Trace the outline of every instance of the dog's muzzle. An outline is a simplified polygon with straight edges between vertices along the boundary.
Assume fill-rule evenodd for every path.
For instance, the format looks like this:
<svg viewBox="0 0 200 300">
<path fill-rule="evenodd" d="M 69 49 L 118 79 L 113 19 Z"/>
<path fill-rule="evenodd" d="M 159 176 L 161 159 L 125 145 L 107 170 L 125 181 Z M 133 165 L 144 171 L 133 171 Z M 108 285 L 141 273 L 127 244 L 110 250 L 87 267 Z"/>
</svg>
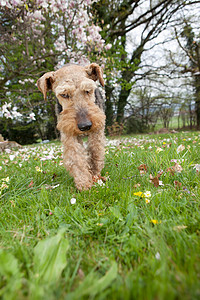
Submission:
<svg viewBox="0 0 200 300">
<path fill-rule="evenodd" d="M 78 127 L 80 131 L 86 131 L 90 130 L 90 129 L 92 126 L 92 122 L 88 120 L 87 122 L 82 123 L 78 123 Z"/>
<path fill-rule="evenodd" d="M 77 114 L 76 119 L 77 117 L 77 125 L 79 130 L 83 132 L 90 130 L 92 126 L 92 122 L 91 121 L 89 117 L 88 119 L 88 114 L 86 109 L 82 108 L 84 109 L 80 109 Z"/>
</svg>

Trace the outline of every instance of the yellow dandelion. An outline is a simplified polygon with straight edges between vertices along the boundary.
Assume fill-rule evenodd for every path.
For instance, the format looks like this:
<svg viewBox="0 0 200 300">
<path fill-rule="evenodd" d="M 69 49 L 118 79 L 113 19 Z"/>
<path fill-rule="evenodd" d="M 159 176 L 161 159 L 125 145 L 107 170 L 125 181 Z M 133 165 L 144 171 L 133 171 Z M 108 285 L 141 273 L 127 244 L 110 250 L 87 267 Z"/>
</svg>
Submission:
<svg viewBox="0 0 200 300">
<path fill-rule="evenodd" d="M 154 219 L 150 221 L 152 222 L 151 223 L 155 224 L 153 225 L 159 224 L 162 222 Z"/>
<path fill-rule="evenodd" d="M 139 192 L 135 192 L 134 194 L 135 196 L 144 197 L 143 193 L 140 191 Z"/>
<path fill-rule="evenodd" d="M 43 170 L 37 166 L 35 168 L 37 172 L 41 172 L 42 174 Z"/>
</svg>

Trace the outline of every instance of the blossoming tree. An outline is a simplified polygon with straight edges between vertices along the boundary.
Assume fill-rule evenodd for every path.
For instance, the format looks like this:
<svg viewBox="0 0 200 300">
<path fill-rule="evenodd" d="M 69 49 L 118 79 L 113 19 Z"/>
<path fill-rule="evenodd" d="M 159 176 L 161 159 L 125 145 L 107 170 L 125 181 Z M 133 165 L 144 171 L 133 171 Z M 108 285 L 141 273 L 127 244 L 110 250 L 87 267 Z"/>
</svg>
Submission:
<svg viewBox="0 0 200 300">
<path fill-rule="evenodd" d="M 56 119 L 54 113 L 54 104 L 50 101 L 44 104 L 42 99 L 35 86 L 36 81 L 43 73 L 60 67 L 66 63 L 71 62 L 86 63 L 94 60 L 101 64 L 103 63 L 101 54 L 107 47 L 100 34 L 100 27 L 93 24 L 90 8 L 94 0 L 32 0 L 0 0 L 0 68 L 1 72 L 0 81 L 0 131 L 9 138 L 12 135 L 8 129 L 21 124 L 26 127 L 37 126 L 38 132 L 41 138 L 45 138 L 44 128 L 47 128 L 47 122 L 51 132 L 54 131 Z"/>
</svg>

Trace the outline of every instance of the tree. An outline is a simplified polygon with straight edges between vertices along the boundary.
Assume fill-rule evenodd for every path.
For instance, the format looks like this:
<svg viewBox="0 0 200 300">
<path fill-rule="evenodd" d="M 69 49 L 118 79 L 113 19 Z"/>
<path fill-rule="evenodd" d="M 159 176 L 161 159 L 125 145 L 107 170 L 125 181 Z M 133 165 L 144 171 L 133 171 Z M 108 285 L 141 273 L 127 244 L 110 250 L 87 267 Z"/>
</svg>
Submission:
<svg viewBox="0 0 200 300">
<path fill-rule="evenodd" d="M 101 0 L 94 4 L 96 12 L 96 22 L 100 22 L 102 29 L 101 35 L 107 42 L 112 44 L 112 47 L 107 54 L 110 56 L 105 67 L 108 79 L 107 78 L 106 93 L 106 112 L 109 122 L 112 120 L 110 116 L 116 113 L 116 118 L 117 122 L 122 122 L 124 117 L 124 113 L 130 93 L 134 84 L 136 72 L 140 67 L 143 53 L 145 52 L 145 47 L 149 42 L 154 40 L 160 33 L 170 25 L 176 13 L 186 6 L 192 4 L 199 2 L 190 0 L 184 1 L 167 0 L 159 1 L 121 0 L 122 1 L 111 0 Z M 140 36 L 140 40 L 131 50 L 127 48 L 130 37 L 132 37 L 134 33 Z M 118 101 L 113 101 L 113 94 L 117 91 L 111 86 L 117 83 L 121 86 L 117 86 Z M 115 75 L 116 79 L 112 80 Z M 104 9 L 105 5 L 108 9 Z"/>
<path fill-rule="evenodd" d="M 185 45 L 184 46 L 180 40 L 180 39 L 176 30 L 175 29 L 176 37 L 177 41 L 180 47 L 183 51 L 186 57 L 188 58 L 189 64 L 181 65 L 176 63 L 180 68 L 181 66 L 181 72 L 184 73 L 190 73 L 192 77 L 192 84 L 194 88 L 195 103 L 195 107 L 197 123 L 197 128 L 200 128 L 200 40 L 199 36 L 200 32 L 195 36 L 192 26 L 187 20 L 184 20 L 184 26 L 182 31 L 180 35 L 185 41 Z"/>
<path fill-rule="evenodd" d="M 92 21 L 92 17 L 90 9 L 93 0 L 71 0 L 67 1 L 51 0 L 33 0 L 28 1 L 22 0 L 4 0 L 0 2 L 0 68 L 1 72 L 0 81 L 0 105 L 2 106 L 8 102 L 12 103 L 11 110 L 17 108 L 24 115 L 13 119 L 2 119 L 0 128 L 4 130 L 8 138 L 10 133 L 6 128 L 23 124 L 23 126 L 29 126 L 33 119 L 22 117 L 34 112 L 36 119 L 33 126 L 37 128 L 38 133 L 42 139 L 47 138 L 47 127 L 55 128 L 56 121 L 53 102 L 44 103 L 38 90 L 35 85 L 36 81 L 43 73 L 53 70 L 69 62 L 82 62 L 86 63 L 93 60 L 101 63 L 101 52 L 106 50 L 106 46 L 100 34 L 100 27 L 94 25 Z"/>
</svg>

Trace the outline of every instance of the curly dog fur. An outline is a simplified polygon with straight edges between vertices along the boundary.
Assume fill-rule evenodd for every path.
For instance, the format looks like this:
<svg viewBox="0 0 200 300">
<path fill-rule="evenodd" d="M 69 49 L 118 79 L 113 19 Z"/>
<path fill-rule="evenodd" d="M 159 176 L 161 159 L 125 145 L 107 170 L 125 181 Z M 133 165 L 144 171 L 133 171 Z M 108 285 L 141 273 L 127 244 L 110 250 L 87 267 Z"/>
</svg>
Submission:
<svg viewBox="0 0 200 300">
<path fill-rule="evenodd" d="M 46 100 L 48 90 L 53 90 L 57 98 L 59 107 L 58 122 L 57 127 L 61 134 L 61 140 L 64 147 L 63 158 L 64 164 L 66 168 L 74 178 L 77 189 L 84 190 L 91 188 L 93 184 L 94 177 L 99 177 L 104 166 L 105 144 L 105 138 L 104 131 L 105 125 L 104 100 L 96 86 L 95 81 L 99 80 L 100 84 L 104 87 L 104 82 L 101 68 L 98 64 L 94 63 L 87 66 L 73 65 L 68 65 L 56 71 L 46 73 L 36 82 L 39 89 L 43 94 Z M 84 147 L 82 140 L 83 136 L 88 136 L 87 148 Z"/>
</svg>

